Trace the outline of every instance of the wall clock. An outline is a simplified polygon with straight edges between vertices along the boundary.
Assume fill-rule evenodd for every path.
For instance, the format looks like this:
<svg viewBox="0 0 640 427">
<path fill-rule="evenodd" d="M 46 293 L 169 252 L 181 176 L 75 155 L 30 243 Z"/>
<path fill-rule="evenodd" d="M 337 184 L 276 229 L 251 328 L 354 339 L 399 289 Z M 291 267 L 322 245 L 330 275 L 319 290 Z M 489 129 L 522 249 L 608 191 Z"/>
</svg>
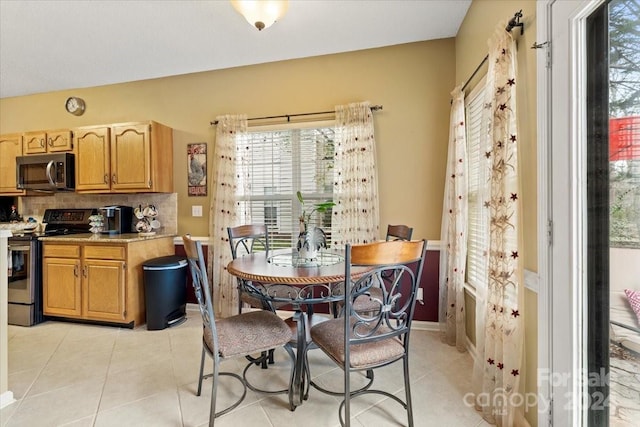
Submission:
<svg viewBox="0 0 640 427">
<path fill-rule="evenodd" d="M 79 116 L 83 114 L 85 110 L 85 103 L 83 99 L 76 97 L 69 97 L 65 103 L 65 107 L 68 112 L 74 115 Z"/>
</svg>

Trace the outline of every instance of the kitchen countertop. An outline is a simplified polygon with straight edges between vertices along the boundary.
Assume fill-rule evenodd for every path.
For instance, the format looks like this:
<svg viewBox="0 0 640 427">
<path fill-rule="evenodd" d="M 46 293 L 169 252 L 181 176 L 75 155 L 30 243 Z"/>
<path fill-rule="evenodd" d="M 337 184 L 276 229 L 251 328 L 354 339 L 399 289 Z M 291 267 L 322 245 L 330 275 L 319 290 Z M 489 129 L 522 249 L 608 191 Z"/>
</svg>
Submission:
<svg viewBox="0 0 640 427">
<path fill-rule="evenodd" d="M 150 240 L 169 237 L 174 239 L 175 235 L 171 234 L 157 234 L 150 236 L 144 236 L 137 233 L 115 234 L 95 234 L 88 233 L 84 234 L 75 234 L 40 237 L 39 240 L 45 242 L 86 243 L 90 242 L 111 243 L 127 243 Z"/>
</svg>

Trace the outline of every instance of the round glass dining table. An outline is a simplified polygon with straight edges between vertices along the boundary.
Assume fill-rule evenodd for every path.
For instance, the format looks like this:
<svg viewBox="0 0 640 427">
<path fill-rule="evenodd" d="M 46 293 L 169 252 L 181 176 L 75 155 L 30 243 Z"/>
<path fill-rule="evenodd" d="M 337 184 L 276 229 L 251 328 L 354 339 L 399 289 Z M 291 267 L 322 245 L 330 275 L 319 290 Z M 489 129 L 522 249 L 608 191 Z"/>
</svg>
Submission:
<svg viewBox="0 0 640 427">
<path fill-rule="evenodd" d="M 317 257 L 312 259 L 299 258 L 295 249 L 288 248 L 265 252 L 258 252 L 239 257 L 227 264 L 227 272 L 240 279 L 240 286 L 246 287 L 243 291 L 266 302 L 271 306 L 289 304 L 293 307 L 294 313 L 293 318 L 296 322 L 297 336 L 296 342 L 297 348 L 295 365 L 289 389 L 289 399 L 292 411 L 307 398 L 309 381 L 306 362 L 306 350 L 311 343 L 308 331 L 308 314 L 313 312 L 313 305 L 323 303 L 333 304 L 344 299 L 344 286 L 345 274 L 344 251 L 336 250 L 326 250 L 319 252 Z M 351 267 L 351 278 L 355 279 L 370 269 L 366 267 Z"/>
<path fill-rule="evenodd" d="M 315 259 L 299 258 L 295 249 L 287 248 L 266 252 L 258 252 L 239 257 L 228 264 L 227 269 L 229 273 L 244 280 L 255 281 L 262 283 L 274 283 L 300 285 L 337 283 L 344 280 L 345 267 L 344 262 L 344 251 L 336 250 L 320 251 Z M 352 272 L 352 278 L 363 273 L 368 269 L 353 267 Z"/>
</svg>

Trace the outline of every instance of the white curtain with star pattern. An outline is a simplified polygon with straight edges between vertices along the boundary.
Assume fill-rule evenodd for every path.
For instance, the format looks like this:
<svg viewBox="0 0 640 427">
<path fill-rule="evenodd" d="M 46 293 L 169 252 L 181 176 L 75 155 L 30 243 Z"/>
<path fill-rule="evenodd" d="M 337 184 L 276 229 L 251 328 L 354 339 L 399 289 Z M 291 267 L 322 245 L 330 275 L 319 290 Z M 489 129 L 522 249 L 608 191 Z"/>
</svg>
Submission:
<svg viewBox="0 0 640 427">
<path fill-rule="evenodd" d="M 209 234 L 211 239 L 208 249 L 207 259 L 208 263 L 208 275 L 211 279 L 215 316 L 227 317 L 238 313 L 239 301 L 239 296 L 236 279 L 226 272 L 226 266 L 232 260 L 230 247 L 228 239 L 227 227 L 251 223 L 250 211 L 238 208 L 237 197 L 248 192 L 246 188 L 250 180 L 243 179 L 248 173 L 249 161 L 246 153 L 249 147 L 247 133 L 248 124 L 246 115 L 223 115 L 217 117 L 216 137 L 214 155 L 215 167 L 212 173 L 212 179 L 214 191 L 211 201 Z"/>
<path fill-rule="evenodd" d="M 451 346 L 455 345 L 459 351 L 466 351 L 466 340 L 464 290 L 467 248 L 468 187 L 466 134 L 464 93 L 460 84 L 451 92 L 452 102 L 450 118 L 449 139 L 441 229 L 441 241 L 439 287 L 440 291 L 439 312 L 440 329 L 442 333 L 442 339 Z"/>
<path fill-rule="evenodd" d="M 340 247 L 346 244 L 370 243 L 379 239 L 379 209 L 375 139 L 374 134 L 373 114 L 368 101 L 344 105 L 337 105 L 335 111 L 335 142 L 334 181 L 333 197 L 336 204 L 333 208 L 332 229 L 332 244 Z"/>
<path fill-rule="evenodd" d="M 476 407 L 487 421 L 502 426 L 515 426 L 526 425 L 522 402 L 524 359 L 523 351 L 524 343 L 524 288 L 522 258 L 522 219 L 518 148 L 518 133 L 516 117 L 516 46 L 511 34 L 504 30 L 505 25 L 500 23 L 489 41 L 489 52 L 486 96 L 484 106 L 482 150 L 485 154 L 487 179 L 483 181 L 480 195 L 482 204 L 488 211 L 486 259 L 487 265 L 486 289 L 476 289 L 476 358 L 474 368 L 474 385 L 476 397 Z"/>
</svg>

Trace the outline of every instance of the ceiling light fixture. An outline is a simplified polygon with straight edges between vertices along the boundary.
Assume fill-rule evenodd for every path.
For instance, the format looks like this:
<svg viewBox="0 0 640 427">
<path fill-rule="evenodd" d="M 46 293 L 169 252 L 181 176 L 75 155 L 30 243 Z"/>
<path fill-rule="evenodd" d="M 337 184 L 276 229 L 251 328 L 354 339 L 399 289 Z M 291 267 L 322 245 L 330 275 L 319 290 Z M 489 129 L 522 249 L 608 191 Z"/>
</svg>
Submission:
<svg viewBox="0 0 640 427">
<path fill-rule="evenodd" d="M 250 24 L 254 26 L 260 31 L 271 26 L 273 23 L 285 14 L 288 8 L 288 0 L 231 0 L 232 5 Z"/>
</svg>

